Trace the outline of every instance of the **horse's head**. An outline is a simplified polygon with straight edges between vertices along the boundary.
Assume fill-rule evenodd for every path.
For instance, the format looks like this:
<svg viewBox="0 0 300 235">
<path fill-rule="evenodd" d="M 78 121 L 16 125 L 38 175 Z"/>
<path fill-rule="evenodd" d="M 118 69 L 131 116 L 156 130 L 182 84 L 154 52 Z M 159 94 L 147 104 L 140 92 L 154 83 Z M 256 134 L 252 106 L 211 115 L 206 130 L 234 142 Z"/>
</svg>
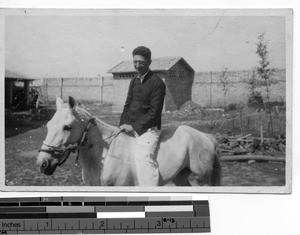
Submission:
<svg viewBox="0 0 300 235">
<path fill-rule="evenodd" d="M 78 115 L 74 108 L 75 100 L 70 96 L 68 103 L 63 103 L 63 100 L 59 98 L 56 99 L 56 112 L 52 118 L 47 124 L 47 135 L 40 150 L 37 159 L 37 164 L 41 172 L 47 175 L 52 175 L 58 165 L 60 165 L 65 161 L 72 151 L 76 150 L 84 132 L 85 127 L 82 119 Z"/>
</svg>

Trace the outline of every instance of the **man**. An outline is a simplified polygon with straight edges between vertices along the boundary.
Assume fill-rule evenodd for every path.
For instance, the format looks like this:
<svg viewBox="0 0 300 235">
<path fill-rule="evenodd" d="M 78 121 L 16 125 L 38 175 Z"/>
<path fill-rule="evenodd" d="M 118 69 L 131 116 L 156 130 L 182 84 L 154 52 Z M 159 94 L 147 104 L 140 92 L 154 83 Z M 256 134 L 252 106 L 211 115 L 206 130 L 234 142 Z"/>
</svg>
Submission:
<svg viewBox="0 0 300 235">
<path fill-rule="evenodd" d="M 132 51 L 134 67 L 138 74 L 131 80 L 124 108 L 121 116 L 120 125 L 120 129 L 134 134 L 136 138 L 136 150 L 135 159 L 137 174 L 138 186 L 158 186 L 159 176 L 158 166 L 154 158 L 155 152 L 161 131 L 161 117 L 165 94 L 165 85 L 161 78 L 153 74 L 149 67 L 151 63 L 151 52 L 149 48 L 142 46 L 136 48 Z"/>
</svg>

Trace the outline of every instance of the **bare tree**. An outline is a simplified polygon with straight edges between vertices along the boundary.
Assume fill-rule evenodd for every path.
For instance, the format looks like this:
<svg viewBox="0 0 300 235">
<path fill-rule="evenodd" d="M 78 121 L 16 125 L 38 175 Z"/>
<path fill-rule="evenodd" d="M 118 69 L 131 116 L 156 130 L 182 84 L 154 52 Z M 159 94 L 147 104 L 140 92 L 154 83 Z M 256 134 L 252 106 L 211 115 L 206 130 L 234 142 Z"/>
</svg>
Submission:
<svg viewBox="0 0 300 235">
<path fill-rule="evenodd" d="M 263 97 L 261 93 L 261 92 L 257 89 L 261 87 L 261 85 L 258 79 L 256 69 L 252 69 L 252 74 L 248 81 L 248 87 L 250 94 L 249 93 L 248 104 L 249 106 L 253 106 L 260 109 L 263 108 L 264 104 L 263 101 Z"/>
<path fill-rule="evenodd" d="M 266 97 L 268 105 L 269 120 L 270 122 L 271 135 L 273 136 L 273 125 L 271 108 L 270 101 L 270 86 L 275 82 L 271 80 L 271 79 L 274 72 L 274 69 L 269 68 L 270 63 L 268 59 L 268 55 L 269 53 L 267 45 L 267 43 L 265 40 L 265 33 L 263 33 L 258 36 L 259 43 L 258 41 L 256 52 L 258 54 L 259 58 L 259 67 L 257 67 L 257 72 L 260 78 L 262 79 L 261 86 L 265 88 L 266 92 Z"/>
</svg>

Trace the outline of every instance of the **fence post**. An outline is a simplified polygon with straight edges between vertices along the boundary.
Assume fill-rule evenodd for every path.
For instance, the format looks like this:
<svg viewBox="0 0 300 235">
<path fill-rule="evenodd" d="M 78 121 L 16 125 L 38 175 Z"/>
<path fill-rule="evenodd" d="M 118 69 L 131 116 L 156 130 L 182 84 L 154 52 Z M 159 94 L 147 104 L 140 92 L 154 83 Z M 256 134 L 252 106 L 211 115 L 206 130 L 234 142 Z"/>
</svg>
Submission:
<svg viewBox="0 0 300 235">
<path fill-rule="evenodd" d="M 104 87 L 103 89 L 104 85 L 104 78 L 102 75 L 101 79 L 102 77 L 101 90 L 101 103 L 103 103 L 103 93 Z"/>
<path fill-rule="evenodd" d="M 250 130 L 250 117 L 248 113 L 247 122 L 247 131 L 249 134 Z"/>
<path fill-rule="evenodd" d="M 210 106 L 212 109 L 212 71 L 210 74 Z"/>
<path fill-rule="evenodd" d="M 60 94 L 62 100 L 63 98 L 63 78 L 61 78 Z"/>
<path fill-rule="evenodd" d="M 45 86 L 44 97 L 43 97 L 45 101 L 49 102 L 47 101 L 49 101 L 48 92 L 48 82 L 47 78 L 44 78 L 43 81 L 44 82 L 43 86 Z"/>
</svg>

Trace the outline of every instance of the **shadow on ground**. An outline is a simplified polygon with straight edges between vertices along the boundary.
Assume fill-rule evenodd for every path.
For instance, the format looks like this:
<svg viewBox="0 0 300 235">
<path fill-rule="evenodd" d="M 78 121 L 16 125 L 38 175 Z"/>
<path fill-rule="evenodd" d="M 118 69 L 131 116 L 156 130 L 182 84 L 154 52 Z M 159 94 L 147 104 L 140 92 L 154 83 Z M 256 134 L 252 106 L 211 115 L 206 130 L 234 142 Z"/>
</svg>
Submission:
<svg viewBox="0 0 300 235">
<path fill-rule="evenodd" d="M 48 120 L 33 120 L 29 117 L 24 117 L 26 118 L 21 117 L 19 118 L 14 118 L 6 119 L 5 122 L 5 138 L 7 138 L 15 136 L 29 131 L 43 126 L 47 123 Z"/>
<path fill-rule="evenodd" d="M 56 109 L 54 105 L 44 105 L 38 109 L 24 110 L 26 111 L 16 112 L 10 112 L 7 110 L 5 110 L 5 138 L 12 137 L 18 135 L 43 126 L 51 119 L 54 114 Z"/>
</svg>

